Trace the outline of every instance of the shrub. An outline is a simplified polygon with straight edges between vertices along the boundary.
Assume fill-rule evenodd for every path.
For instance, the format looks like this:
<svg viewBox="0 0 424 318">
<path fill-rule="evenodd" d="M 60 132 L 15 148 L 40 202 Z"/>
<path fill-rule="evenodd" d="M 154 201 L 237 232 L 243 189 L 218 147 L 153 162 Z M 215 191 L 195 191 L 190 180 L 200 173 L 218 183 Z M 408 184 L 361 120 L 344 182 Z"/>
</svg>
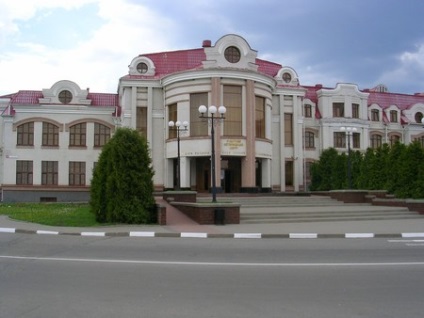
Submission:
<svg viewBox="0 0 424 318">
<path fill-rule="evenodd" d="M 138 224 L 141 223 L 152 223 L 156 221 L 155 216 L 155 207 L 153 179 L 154 172 L 151 163 L 147 141 L 135 130 L 128 128 L 118 128 L 114 135 L 104 147 L 101 153 L 97 164 L 94 170 L 91 185 L 90 209 L 95 214 L 97 222 Z"/>
</svg>

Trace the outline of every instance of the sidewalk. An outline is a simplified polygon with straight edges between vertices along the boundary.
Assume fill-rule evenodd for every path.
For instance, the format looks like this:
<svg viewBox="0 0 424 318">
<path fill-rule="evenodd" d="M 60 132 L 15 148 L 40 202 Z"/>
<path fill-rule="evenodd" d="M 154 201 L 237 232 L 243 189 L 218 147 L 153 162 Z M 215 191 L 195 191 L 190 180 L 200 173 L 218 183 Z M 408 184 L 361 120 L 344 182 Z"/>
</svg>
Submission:
<svg viewBox="0 0 424 318">
<path fill-rule="evenodd" d="M 0 216 L 0 233 L 20 233 L 49 235 L 106 236 L 157 237 L 208 238 L 362 238 L 385 237 L 424 237 L 424 217 L 415 219 L 359 221 L 331 222 L 276 223 L 266 224 L 241 224 L 219 225 L 200 225 L 190 219 L 171 205 L 167 205 L 167 225 L 162 226 L 156 225 L 121 225 L 83 228 L 73 227 L 55 227 L 12 220 L 5 216 Z"/>
</svg>

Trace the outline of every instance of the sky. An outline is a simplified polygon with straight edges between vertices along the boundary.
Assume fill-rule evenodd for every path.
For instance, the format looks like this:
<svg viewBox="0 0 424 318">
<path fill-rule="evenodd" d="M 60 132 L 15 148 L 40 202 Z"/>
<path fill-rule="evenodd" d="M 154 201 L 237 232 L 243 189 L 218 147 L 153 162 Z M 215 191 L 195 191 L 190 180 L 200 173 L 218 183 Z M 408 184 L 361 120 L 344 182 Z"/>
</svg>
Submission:
<svg viewBox="0 0 424 318">
<path fill-rule="evenodd" d="M 128 66 L 133 58 L 140 54 L 196 48 L 201 48 L 203 40 L 211 40 L 213 45 L 225 34 L 236 34 L 243 37 L 258 54 L 259 58 L 291 67 L 297 72 L 301 86 L 321 84 L 327 87 L 335 87 L 337 83 L 356 83 L 360 89 L 372 88 L 379 84 L 385 84 L 390 92 L 410 94 L 424 91 L 424 26 L 422 20 L 424 12 L 424 0 L 241 0 L 18 0 L 0 0 L 0 96 L 23 90 L 40 90 L 51 87 L 58 80 L 70 80 L 78 84 L 82 89 L 89 88 L 91 92 L 116 93 L 119 79 L 128 73 Z"/>
</svg>

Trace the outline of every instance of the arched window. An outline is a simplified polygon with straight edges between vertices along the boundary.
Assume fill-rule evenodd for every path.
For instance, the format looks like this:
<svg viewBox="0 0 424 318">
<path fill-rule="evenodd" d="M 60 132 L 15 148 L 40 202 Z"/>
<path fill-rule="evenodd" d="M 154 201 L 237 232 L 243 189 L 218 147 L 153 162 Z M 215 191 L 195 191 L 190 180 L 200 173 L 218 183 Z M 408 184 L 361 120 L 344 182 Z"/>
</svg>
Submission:
<svg viewBox="0 0 424 318">
<path fill-rule="evenodd" d="M 381 147 L 382 145 L 382 136 L 377 134 L 372 134 L 370 140 L 371 148 L 375 149 Z"/>
<path fill-rule="evenodd" d="M 33 146 L 34 144 L 34 122 L 29 122 L 21 125 L 17 127 L 17 145 L 20 146 Z"/>
<path fill-rule="evenodd" d="M 389 138 L 390 144 L 391 146 L 395 144 L 396 142 L 400 142 L 401 141 L 401 137 L 398 135 L 391 135 Z"/>
<path fill-rule="evenodd" d="M 372 109 L 371 112 L 371 121 L 380 121 L 379 116 L 379 110 L 377 109 Z"/>
<path fill-rule="evenodd" d="M 45 122 L 43 122 L 42 133 L 42 146 L 59 146 L 59 127 L 51 123 Z"/>
<path fill-rule="evenodd" d="M 69 145 L 72 146 L 77 147 L 81 147 L 86 146 L 86 123 L 79 123 L 81 124 L 77 124 L 70 127 L 70 138 Z"/>
<path fill-rule="evenodd" d="M 111 129 L 108 127 L 104 125 L 99 123 L 95 123 L 94 128 L 94 147 L 101 147 L 105 145 L 109 140 L 111 135 Z"/>
</svg>

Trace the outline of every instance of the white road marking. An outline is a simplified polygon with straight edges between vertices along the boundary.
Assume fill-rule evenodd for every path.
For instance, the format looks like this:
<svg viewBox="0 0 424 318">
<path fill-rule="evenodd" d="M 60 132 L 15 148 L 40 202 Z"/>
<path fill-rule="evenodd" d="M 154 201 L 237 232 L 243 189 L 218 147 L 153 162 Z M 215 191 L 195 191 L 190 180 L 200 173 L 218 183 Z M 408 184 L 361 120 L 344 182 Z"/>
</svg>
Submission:
<svg viewBox="0 0 424 318">
<path fill-rule="evenodd" d="M 79 235 L 84 236 L 90 236 L 103 237 L 105 236 L 105 232 L 81 232 L 81 234 Z"/>
<path fill-rule="evenodd" d="M 15 233 L 16 231 L 16 229 L 12 228 L 0 228 L 0 233 Z"/>
<path fill-rule="evenodd" d="M 237 239 L 242 238 L 240 239 L 245 238 L 249 239 L 251 238 L 255 238 L 253 239 L 259 238 L 259 240 L 262 236 L 262 234 L 260 233 L 234 233 L 234 238 L 239 238 Z"/>
<path fill-rule="evenodd" d="M 318 234 L 316 233 L 290 233 L 289 236 L 289 238 L 298 239 L 314 239 L 318 237 Z"/>
<path fill-rule="evenodd" d="M 260 267 L 374 267 L 378 266 L 382 267 L 405 266 L 424 266 L 424 262 L 376 262 L 370 263 L 366 262 L 362 263 L 244 263 L 226 262 L 228 263 L 220 262 L 193 262 L 171 261 L 154 261 L 132 260 L 97 259 L 71 258 L 41 257 L 39 257 L 4 255 L 0 255 L 0 259 L 20 260 L 41 261 L 71 262 L 92 263 L 128 264 L 145 265 L 169 265 L 192 266 L 227 266 Z"/>
<path fill-rule="evenodd" d="M 374 237 L 374 233 L 346 233 L 345 236 L 345 238 L 372 238 Z"/>
<path fill-rule="evenodd" d="M 182 232 L 180 235 L 181 238 L 207 238 L 207 233 L 203 233 L 187 232 Z"/>
<path fill-rule="evenodd" d="M 143 231 L 133 231 L 129 233 L 129 236 L 132 237 L 153 237 L 155 236 L 155 232 Z"/>
<path fill-rule="evenodd" d="M 60 233 L 57 231 L 51 231 L 41 230 L 37 230 L 36 234 L 37 232 L 37 234 L 48 235 L 57 235 Z"/>
<path fill-rule="evenodd" d="M 401 243 L 416 242 L 424 242 L 424 240 L 388 240 L 388 242 L 393 243 Z"/>
<path fill-rule="evenodd" d="M 424 237 L 424 233 L 402 233 L 402 237 L 404 238 L 419 237 Z"/>
</svg>

